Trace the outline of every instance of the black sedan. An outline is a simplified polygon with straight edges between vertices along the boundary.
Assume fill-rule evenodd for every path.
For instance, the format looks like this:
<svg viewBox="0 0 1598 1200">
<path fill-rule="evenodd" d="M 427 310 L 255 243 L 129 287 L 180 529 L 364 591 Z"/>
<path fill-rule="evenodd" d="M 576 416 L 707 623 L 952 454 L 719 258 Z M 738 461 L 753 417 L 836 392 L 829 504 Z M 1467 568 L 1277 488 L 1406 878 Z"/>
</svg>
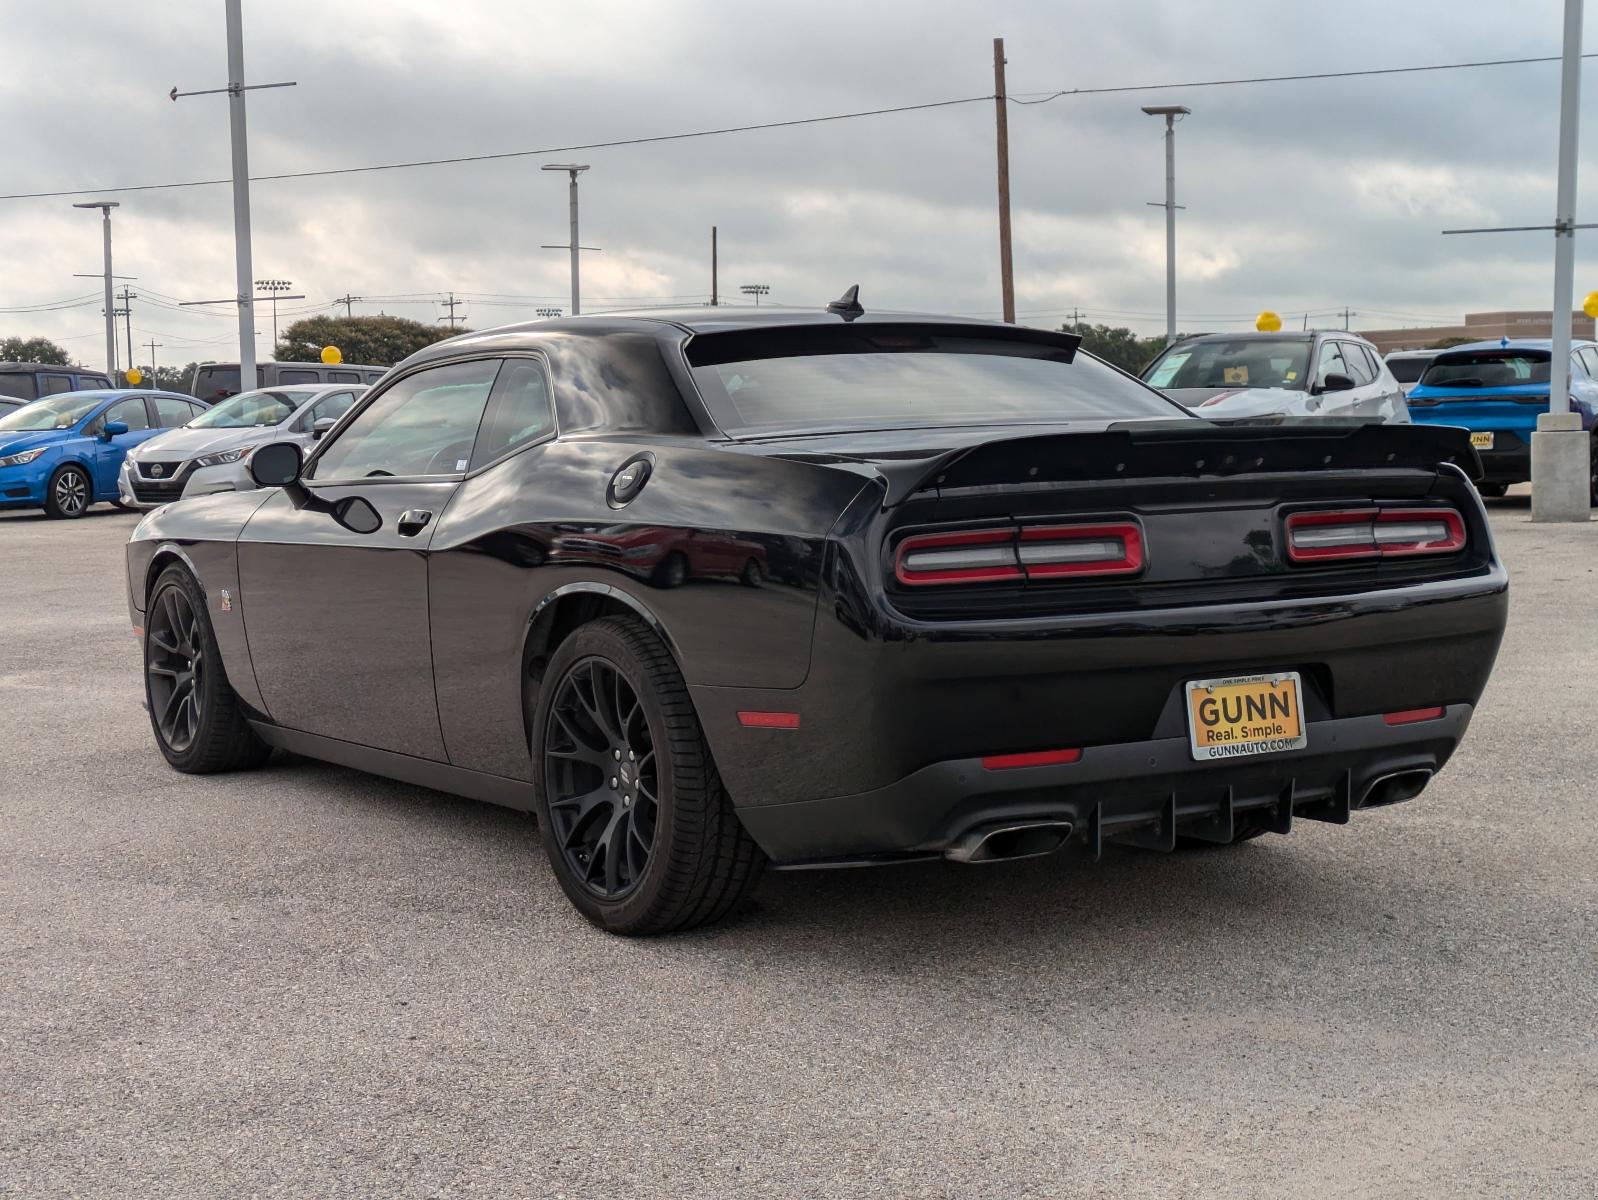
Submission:
<svg viewBox="0 0 1598 1200">
<path fill-rule="evenodd" d="M 468 335 L 420 351 L 359 401 L 305 459 L 288 443 L 256 449 L 250 464 L 261 489 L 175 503 L 144 518 L 128 547 L 128 584 L 157 746 L 179 771 L 206 772 L 260 765 L 274 747 L 537 813 L 550 863 L 573 904 L 602 928 L 629 934 L 685 928 L 726 915 L 750 890 L 763 866 L 845 866 L 939 856 L 972 864 L 1120 842 L 1155 849 L 1238 841 L 1415 797 L 1456 748 L 1488 677 L 1505 624 L 1508 586 L 1469 476 L 1479 468 L 1462 431 L 1335 422 L 1228 426 L 1199 419 L 1055 333 L 953 319 L 863 313 L 853 292 L 824 312 L 714 309 L 565 318 Z"/>
</svg>

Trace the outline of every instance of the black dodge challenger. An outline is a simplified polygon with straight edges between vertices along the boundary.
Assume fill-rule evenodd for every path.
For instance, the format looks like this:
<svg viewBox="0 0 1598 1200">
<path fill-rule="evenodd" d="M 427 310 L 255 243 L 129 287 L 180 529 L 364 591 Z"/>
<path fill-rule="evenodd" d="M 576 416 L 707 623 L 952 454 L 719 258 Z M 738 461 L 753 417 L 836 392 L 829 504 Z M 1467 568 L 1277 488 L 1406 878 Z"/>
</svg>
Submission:
<svg viewBox="0 0 1598 1200">
<path fill-rule="evenodd" d="M 176 769 L 200 773 L 261 764 L 274 747 L 537 813 L 551 866 L 575 906 L 604 929 L 640 935 L 720 918 L 749 892 L 763 866 L 849 866 L 937 856 L 972 864 L 1048 853 L 1072 842 L 1095 858 L 1106 841 L 1159 849 L 1241 840 L 1412 798 L 1452 754 L 1488 678 L 1506 621 L 1507 583 L 1470 477 L 1479 468 L 1464 432 L 1425 426 L 1212 424 L 1082 351 L 1075 336 L 957 319 L 864 313 L 853 292 L 824 311 L 706 309 L 557 319 L 464 336 L 422 350 L 377 384 L 308 454 L 282 442 L 253 451 L 254 490 L 175 503 L 144 518 L 127 548 L 128 586 L 157 746 Z"/>
</svg>

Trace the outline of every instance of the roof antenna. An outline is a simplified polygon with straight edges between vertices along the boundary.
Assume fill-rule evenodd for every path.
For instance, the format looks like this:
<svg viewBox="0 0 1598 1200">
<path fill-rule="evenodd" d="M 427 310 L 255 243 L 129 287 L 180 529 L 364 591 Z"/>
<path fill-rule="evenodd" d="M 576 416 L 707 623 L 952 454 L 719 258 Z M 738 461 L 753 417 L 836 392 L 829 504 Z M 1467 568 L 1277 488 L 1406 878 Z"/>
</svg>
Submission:
<svg viewBox="0 0 1598 1200">
<path fill-rule="evenodd" d="M 838 314 L 844 321 L 849 322 L 864 314 L 865 310 L 858 300 L 859 284 L 850 286 L 840 298 L 829 303 L 826 307 L 827 312 Z"/>
</svg>

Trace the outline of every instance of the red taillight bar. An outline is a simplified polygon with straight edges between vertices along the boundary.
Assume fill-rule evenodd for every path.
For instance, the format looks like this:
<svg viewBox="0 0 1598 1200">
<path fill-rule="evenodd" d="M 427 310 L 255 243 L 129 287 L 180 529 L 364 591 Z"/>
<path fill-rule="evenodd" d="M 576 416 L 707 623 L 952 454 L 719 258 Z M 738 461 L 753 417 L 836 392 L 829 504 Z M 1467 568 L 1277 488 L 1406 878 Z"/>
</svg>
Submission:
<svg viewBox="0 0 1598 1200">
<path fill-rule="evenodd" d="M 747 728 L 780 729 L 791 730 L 800 728 L 800 714 L 796 712 L 739 710 L 737 714 L 740 724 Z"/>
<path fill-rule="evenodd" d="M 1455 509 L 1439 508 L 1382 509 L 1371 508 L 1293 513 L 1285 521 L 1287 559 L 1295 563 L 1453 553 L 1465 547 L 1467 539 L 1463 519 Z"/>
<path fill-rule="evenodd" d="M 1141 527 L 1132 520 L 1063 526 L 1026 526 L 912 535 L 900 542 L 894 557 L 894 575 L 900 583 L 911 586 L 1066 577 L 1101 577 L 1141 573 L 1147 563 Z"/>
<path fill-rule="evenodd" d="M 1082 756 L 1082 750 L 1077 748 L 1065 749 L 986 756 L 981 759 L 982 767 L 992 770 L 1076 763 Z"/>
</svg>

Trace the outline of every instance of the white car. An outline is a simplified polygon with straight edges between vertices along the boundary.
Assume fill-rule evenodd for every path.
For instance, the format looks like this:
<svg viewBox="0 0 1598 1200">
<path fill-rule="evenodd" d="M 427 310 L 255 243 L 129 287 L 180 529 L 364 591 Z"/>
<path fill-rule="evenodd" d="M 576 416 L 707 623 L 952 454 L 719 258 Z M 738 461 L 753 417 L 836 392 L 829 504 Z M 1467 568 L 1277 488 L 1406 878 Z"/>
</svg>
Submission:
<svg viewBox="0 0 1598 1200">
<path fill-rule="evenodd" d="M 143 442 L 127 455 L 120 470 L 118 489 L 122 504 L 147 510 L 183 498 L 256 487 L 248 471 L 248 456 L 259 445 L 280 441 L 298 441 L 305 449 L 329 429 L 367 389 L 356 385 L 321 385 L 262 389 L 241 393 L 215 405 L 181 427 Z"/>
<path fill-rule="evenodd" d="M 1370 343 L 1354 334 L 1337 331 L 1307 331 L 1300 333 L 1201 334 L 1172 344 L 1142 372 L 1142 379 L 1204 418 L 1352 418 L 1385 423 L 1410 423 L 1404 391 Z"/>
</svg>

